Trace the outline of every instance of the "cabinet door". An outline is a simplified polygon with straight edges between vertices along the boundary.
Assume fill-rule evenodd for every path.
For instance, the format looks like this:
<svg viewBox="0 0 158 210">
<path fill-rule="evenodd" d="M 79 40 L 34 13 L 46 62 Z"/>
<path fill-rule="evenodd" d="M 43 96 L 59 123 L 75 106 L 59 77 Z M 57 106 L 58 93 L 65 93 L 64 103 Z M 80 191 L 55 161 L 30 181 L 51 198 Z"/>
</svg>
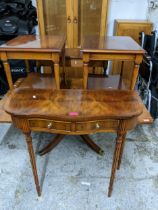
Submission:
<svg viewBox="0 0 158 210">
<path fill-rule="evenodd" d="M 69 48 L 73 48 L 73 0 L 37 0 L 37 10 L 39 26 L 40 34 L 41 36 L 48 35 L 63 35 L 63 34 L 67 35 L 67 41 L 66 46 Z"/>
<path fill-rule="evenodd" d="M 61 1 L 55 0 L 37 0 L 37 6 L 38 18 L 40 33 L 42 36 L 47 35 L 60 35 L 67 34 L 67 13 L 66 9 L 67 5 L 67 1 L 65 0 L 59 0 Z"/>
<path fill-rule="evenodd" d="M 104 36 L 106 31 L 106 24 L 107 14 L 108 4 L 108 0 L 74 0 L 74 39 L 75 37 L 74 43 L 74 47 L 80 47 L 82 44 L 84 37 L 88 35 L 95 35 Z"/>
<path fill-rule="evenodd" d="M 43 36 L 49 34 L 56 35 L 67 34 L 67 48 L 73 48 L 80 47 L 83 40 L 84 36 L 89 35 L 97 35 L 101 36 L 105 35 L 106 28 L 106 24 L 108 5 L 108 0 L 59 0 L 37 0 L 37 9 L 39 24 L 40 34 Z"/>
</svg>

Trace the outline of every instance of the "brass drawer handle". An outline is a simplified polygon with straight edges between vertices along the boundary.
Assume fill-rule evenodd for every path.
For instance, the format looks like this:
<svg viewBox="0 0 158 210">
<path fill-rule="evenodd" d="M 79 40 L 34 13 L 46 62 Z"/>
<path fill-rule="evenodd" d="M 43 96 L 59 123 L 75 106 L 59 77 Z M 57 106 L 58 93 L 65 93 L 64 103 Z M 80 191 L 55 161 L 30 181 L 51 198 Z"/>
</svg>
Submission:
<svg viewBox="0 0 158 210">
<path fill-rule="evenodd" d="M 96 124 L 96 128 L 98 128 L 99 130 L 100 126 L 97 122 Z"/>
<path fill-rule="evenodd" d="M 51 121 L 50 124 L 49 122 L 47 126 L 49 130 L 50 129 L 53 127 L 53 123 Z"/>
</svg>

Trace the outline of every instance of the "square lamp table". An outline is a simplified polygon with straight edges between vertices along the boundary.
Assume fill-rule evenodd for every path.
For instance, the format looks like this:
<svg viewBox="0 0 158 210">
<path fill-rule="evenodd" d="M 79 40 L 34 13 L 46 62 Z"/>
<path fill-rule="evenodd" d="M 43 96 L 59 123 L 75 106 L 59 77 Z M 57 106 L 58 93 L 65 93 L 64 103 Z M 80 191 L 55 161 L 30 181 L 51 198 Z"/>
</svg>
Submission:
<svg viewBox="0 0 158 210">
<path fill-rule="evenodd" d="M 81 49 L 83 56 L 83 67 L 84 65 L 83 74 L 83 85 L 84 89 L 87 89 L 88 75 L 88 69 L 90 61 L 102 61 L 107 60 L 118 61 L 122 61 L 122 65 L 121 69 L 120 78 L 122 80 L 123 73 L 123 69 L 124 61 L 133 61 L 134 63 L 134 68 L 132 74 L 131 80 L 129 81 L 130 85 L 129 89 L 133 90 L 135 86 L 139 70 L 139 66 L 142 61 L 143 57 L 144 52 L 145 53 L 144 49 L 135 42 L 131 37 L 121 36 L 107 36 L 103 37 L 95 36 L 88 36 L 86 37 L 85 37 Z M 121 85 L 121 80 L 120 83 Z"/>
<path fill-rule="evenodd" d="M 36 35 L 21 35 L 11 40 L 0 46 L 0 60 L 2 60 L 7 79 L 9 86 L 10 90 L 14 88 L 12 79 L 10 66 L 8 61 L 9 59 L 24 60 L 41 60 L 52 61 L 54 65 L 54 71 L 56 87 L 58 89 L 60 89 L 60 76 L 59 67 L 60 57 L 62 57 L 63 67 L 65 64 L 65 47 L 66 37 L 64 36 L 52 36 L 50 35 L 41 37 Z"/>
</svg>

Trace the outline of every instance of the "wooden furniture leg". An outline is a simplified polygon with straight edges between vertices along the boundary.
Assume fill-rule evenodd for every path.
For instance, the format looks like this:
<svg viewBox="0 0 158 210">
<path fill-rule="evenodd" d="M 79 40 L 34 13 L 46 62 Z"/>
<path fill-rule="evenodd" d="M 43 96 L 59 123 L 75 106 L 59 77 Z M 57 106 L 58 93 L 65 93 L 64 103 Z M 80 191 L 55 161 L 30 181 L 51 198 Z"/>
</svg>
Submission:
<svg viewBox="0 0 158 210">
<path fill-rule="evenodd" d="M 119 170 L 120 168 L 122 157 L 124 148 L 125 140 L 126 132 L 123 137 L 123 140 L 121 146 L 120 156 L 119 157 L 117 169 Z"/>
<path fill-rule="evenodd" d="M 26 138 L 26 141 L 28 148 L 30 159 L 31 164 L 32 168 L 33 176 L 34 174 L 34 179 L 36 187 L 36 189 L 39 197 L 41 194 L 41 192 L 39 183 L 37 171 L 35 158 L 32 142 L 32 138 L 30 134 L 31 133 L 24 133 Z"/>
<path fill-rule="evenodd" d="M 30 68 L 29 61 L 27 60 L 23 61 L 25 62 L 26 72 L 29 73 L 30 72 Z"/>
<path fill-rule="evenodd" d="M 65 44 L 63 50 L 62 55 L 62 59 L 63 73 L 63 77 L 64 85 L 66 85 L 66 79 L 65 66 Z"/>
<path fill-rule="evenodd" d="M 51 151 L 54 147 L 58 145 L 64 137 L 66 135 L 58 134 L 54 137 L 54 138 L 48 145 L 38 152 L 39 155 L 42 156 Z"/>
<path fill-rule="evenodd" d="M 59 63 L 54 63 L 54 72 L 56 85 L 56 89 L 59 90 L 60 88 L 60 72 Z"/>
<path fill-rule="evenodd" d="M 104 150 L 103 150 L 96 144 L 95 143 L 88 135 L 81 135 L 81 137 L 88 146 L 97 153 L 101 155 L 103 155 L 104 154 Z"/>
<path fill-rule="evenodd" d="M 83 88 L 86 89 L 87 89 L 88 75 L 88 63 L 84 63 L 83 66 Z"/>
<path fill-rule="evenodd" d="M 132 76 L 132 79 L 130 89 L 133 90 L 134 90 L 134 89 L 136 82 L 138 74 L 139 69 L 139 65 L 135 64 Z"/>
<path fill-rule="evenodd" d="M 125 128 L 125 127 L 124 123 L 125 124 L 123 120 L 120 120 L 119 126 L 116 139 L 115 152 L 114 150 L 113 160 L 111 172 L 111 175 L 109 184 L 108 197 L 110 197 L 112 193 L 113 186 L 115 175 L 116 170 L 118 166 L 118 162 L 120 157 L 121 151 L 122 142 L 124 141 L 125 135 L 126 132 L 124 128 Z"/>
<path fill-rule="evenodd" d="M 7 79 L 9 86 L 10 89 L 14 89 L 12 78 L 10 66 L 8 62 L 7 54 L 5 52 L 1 54 L 1 59 L 3 63 L 4 69 Z"/>
<path fill-rule="evenodd" d="M 134 67 L 131 79 L 130 90 L 134 90 L 138 75 L 139 71 L 139 67 L 142 60 L 142 56 L 136 56 L 136 58 L 134 62 Z"/>
<path fill-rule="evenodd" d="M 119 82 L 118 87 L 119 90 L 122 89 L 122 85 L 123 77 L 123 73 L 124 61 L 122 61 L 121 64 L 121 69 Z"/>
<path fill-rule="evenodd" d="M 40 67 L 40 63 L 37 59 L 35 62 L 36 62 L 36 67 L 38 71 L 38 72 L 42 73 L 43 72 L 39 71 Z"/>
</svg>

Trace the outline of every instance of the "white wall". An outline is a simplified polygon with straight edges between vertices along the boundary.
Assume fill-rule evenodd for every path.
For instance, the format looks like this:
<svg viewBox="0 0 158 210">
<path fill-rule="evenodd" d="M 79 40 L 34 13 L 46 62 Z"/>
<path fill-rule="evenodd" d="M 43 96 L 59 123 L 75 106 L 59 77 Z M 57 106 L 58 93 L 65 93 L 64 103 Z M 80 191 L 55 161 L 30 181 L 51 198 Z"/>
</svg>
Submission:
<svg viewBox="0 0 158 210">
<path fill-rule="evenodd" d="M 154 29 L 158 31 L 158 8 L 154 8 L 156 9 L 149 9 L 148 14 L 148 19 L 152 22 L 154 23 Z"/>
<path fill-rule="evenodd" d="M 36 0 L 32 0 L 32 3 L 35 7 L 36 5 Z"/>
<path fill-rule="evenodd" d="M 110 0 L 109 8 L 108 21 L 108 35 L 113 35 L 114 21 L 116 19 L 146 19 L 147 17 L 148 5 L 148 1 L 146 0 Z"/>
</svg>

